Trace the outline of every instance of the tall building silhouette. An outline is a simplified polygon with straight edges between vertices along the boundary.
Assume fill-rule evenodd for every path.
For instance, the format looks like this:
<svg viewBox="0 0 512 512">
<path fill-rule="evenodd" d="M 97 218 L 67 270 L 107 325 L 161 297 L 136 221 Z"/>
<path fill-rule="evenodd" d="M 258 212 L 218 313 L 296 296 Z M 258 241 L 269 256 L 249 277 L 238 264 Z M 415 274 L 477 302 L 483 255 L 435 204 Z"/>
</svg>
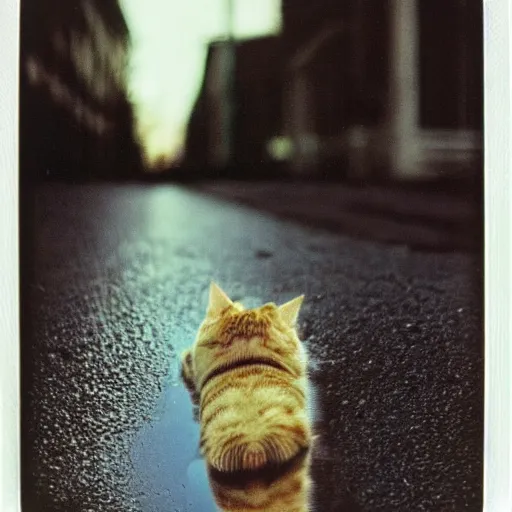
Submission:
<svg viewBox="0 0 512 512">
<path fill-rule="evenodd" d="M 132 106 L 128 100 L 126 86 L 126 67 L 130 42 L 129 31 L 117 0 L 24 0 L 21 5 L 20 88 L 20 173 L 32 179 L 51 178 L 79 179 L 100 177 L 115 178 L 124 177 L 139 171 L 141 166 L 141 153 L 134 137 L 134 123 Z"/>
</svg>

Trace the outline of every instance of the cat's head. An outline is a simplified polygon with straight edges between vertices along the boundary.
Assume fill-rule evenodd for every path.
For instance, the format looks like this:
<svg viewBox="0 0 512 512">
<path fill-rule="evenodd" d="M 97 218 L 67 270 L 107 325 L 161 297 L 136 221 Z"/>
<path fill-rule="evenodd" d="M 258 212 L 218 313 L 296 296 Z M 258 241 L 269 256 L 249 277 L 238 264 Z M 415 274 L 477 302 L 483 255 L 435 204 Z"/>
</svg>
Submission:
<svg viewBox="0 0 512 512">
<path fill-rule="evenodd" d="M 212 282 L 206 316 L 200 327 L 193 347 L 183 355 L 183 362 L 187 367 L 184 372 L 184 378 L 199 391 L 203 378 L 213 370 L 237 360 L 250 359 L 268 359 L 283 365 L 299 377 L 305 372 L 306 356 L 304 349 L 297 335 L 296 326 L 298 316 L 304 297 L 300 296 L 280 306 L 270 302 L 255 309 L 245 309 L 241 303 L 232 301 L 218 285 Z"/>
</svg>

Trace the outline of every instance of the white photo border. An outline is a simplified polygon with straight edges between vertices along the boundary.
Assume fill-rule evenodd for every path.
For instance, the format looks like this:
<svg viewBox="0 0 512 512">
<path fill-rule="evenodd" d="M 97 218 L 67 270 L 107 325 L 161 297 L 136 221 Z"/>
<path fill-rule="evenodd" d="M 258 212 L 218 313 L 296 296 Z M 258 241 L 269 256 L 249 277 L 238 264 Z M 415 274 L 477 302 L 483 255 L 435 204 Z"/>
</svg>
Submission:
<svg viewBox="0 0 512 512">
<path fill-rule="evenodd" d="M 0 231 L 1 240 L 0 261 L 0 411 L 0 510 L 8 512 L 21 510 L 20 499 L 20 426 L 19 422 L 20 406 L 19 337 L 19 312 L 18 203 L 18 121 L 19 17 L 19 0 L 3 0 L 0 4 L 0 33 L 2 37 L 2 50 L 0 54 Z"/>
<path fill-rule="evenodd" d="M 485 206 L 484 212 L 485 224 L 485 287 L 485 329 L 485 396 L 484 449 L 484 512 L 512 510 L 512 399 L 510 334 L 512 329 L 510 304 L 511 288 L 511 266 L 512 256 L 510 248 L 511 238 L 511 185 L 510 172 L 512 167 L 511 152 L 511 73 L 512 67 L 510 41 L 510 18 L 512 9 L 508 0 L 483 0 L 484 34 L 484 104 Z"/>
</svg>

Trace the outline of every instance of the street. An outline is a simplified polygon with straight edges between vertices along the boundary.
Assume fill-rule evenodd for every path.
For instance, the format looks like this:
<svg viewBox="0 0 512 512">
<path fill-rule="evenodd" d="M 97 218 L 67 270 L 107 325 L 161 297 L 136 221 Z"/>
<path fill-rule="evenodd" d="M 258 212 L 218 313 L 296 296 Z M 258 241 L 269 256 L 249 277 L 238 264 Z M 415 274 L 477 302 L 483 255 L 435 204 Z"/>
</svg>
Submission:
<svg viewBox="0 0 512 512">
<path fill-rule="evenodd" d="M 477 254 L 470 252 L 431 252 L 366 240 L 281 219 L 199 190 L 170 185 L 45 185 L 38 188 L 31 218 L 30 252 L 22 262 L 27 284 L 22 320 L 23 394 L 23 464 L 24 510 L 42 512 L 106 511 L 147 512 L 211 512 L 215 511 L 198 448 L 199 431 L 188 395 L 179 378 L 179 353 L 191 344 L 205 312 L 208 288 L 213 278 L 232 298 L 252 307 L 267 302 L 282 303 L 302 293 L 306 296 L 300 319 L 300 331 L 312 359 L 311 377 L 315 386 L 320 444 L 313 465 L 315 511 L 322 512 L 480 511 L 482 506 L 483 394 L 482 264 Z"/>
</svg>

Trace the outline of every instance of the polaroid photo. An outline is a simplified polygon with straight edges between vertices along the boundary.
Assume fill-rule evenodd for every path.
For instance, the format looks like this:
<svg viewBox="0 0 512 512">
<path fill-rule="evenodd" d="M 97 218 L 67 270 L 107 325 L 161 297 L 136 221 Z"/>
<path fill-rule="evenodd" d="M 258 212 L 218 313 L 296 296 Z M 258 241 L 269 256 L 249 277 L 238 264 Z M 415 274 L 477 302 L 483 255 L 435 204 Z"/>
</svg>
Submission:
<svg viewBox="0 0 512 512">
<path fill-rule="evenodd" d="M 0 5 L 0 30 L 3 35 L 0 149 L 2 221 L 2 327 L 0 471 L 0 510 L 10 512 L 178 512 L 251 511 L 271 512 L 504 511 L 512 508 L 510 300 L 510 8 L 506 2 L 473 0 L 309 1 L 297 0 L 151 1 L 121 0 L 9 0 Z"/>
</svg>

